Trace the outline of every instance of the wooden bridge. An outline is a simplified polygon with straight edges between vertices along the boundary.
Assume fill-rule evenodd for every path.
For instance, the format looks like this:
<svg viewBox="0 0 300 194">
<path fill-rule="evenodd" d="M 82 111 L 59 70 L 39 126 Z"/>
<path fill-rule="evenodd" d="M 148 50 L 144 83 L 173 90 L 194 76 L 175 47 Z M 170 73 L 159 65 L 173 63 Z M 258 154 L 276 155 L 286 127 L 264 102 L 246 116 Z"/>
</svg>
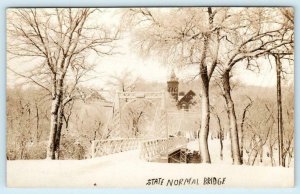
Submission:
<svg viewBox="0 0 300 194">
<path fill-rule="evenodd" d="M 187 145 L 187 139 L 184 137 L 169 137 L 171 138 L 151 139 L 141 139 L 135 138 L 119 139 L 97 140 L 92 141 L 92 158 L 129 151 L 132 150 L 139 150 L 139 155 L 140 159 L 147 161 L 164 160 L 170 162 L 186 163 L 186 155 L 185 153 Z"/>
</svg>

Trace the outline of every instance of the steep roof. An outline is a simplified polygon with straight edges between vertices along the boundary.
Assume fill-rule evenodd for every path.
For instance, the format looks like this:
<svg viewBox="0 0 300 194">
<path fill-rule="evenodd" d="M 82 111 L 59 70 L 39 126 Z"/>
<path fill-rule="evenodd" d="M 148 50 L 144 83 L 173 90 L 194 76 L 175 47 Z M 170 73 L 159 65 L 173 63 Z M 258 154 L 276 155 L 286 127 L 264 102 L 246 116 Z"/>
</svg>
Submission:
<svg viewBox="0 0 300 194">
<path fill-rule="evenodd" d="M 180 98 L 178 102 L 177 101 L 177 106 L 183 103 L 184 102 L 186 102 L 187 103 L 191 101 L 196 94 L 194 91 L 190 90 L 181 98 Z"/>
</svg>

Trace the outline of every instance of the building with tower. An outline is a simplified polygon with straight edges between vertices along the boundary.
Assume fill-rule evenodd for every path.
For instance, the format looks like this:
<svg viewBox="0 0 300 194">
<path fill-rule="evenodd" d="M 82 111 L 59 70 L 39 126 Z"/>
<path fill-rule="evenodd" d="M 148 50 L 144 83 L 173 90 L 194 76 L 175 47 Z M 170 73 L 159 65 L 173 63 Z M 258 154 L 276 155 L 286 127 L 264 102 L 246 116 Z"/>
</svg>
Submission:
<svg viewBox="0 0 300 194">
<path fill-rule="evenodd" d="M 190 90 L 187 92 L 186 93 L 182 91 L 180 93 L 179 90 L 179 81 L 173 69 L 172 71 L 169 80 L 168 82 L 167 80 L 167 90 L 172 97 L 173 97 L 176 102 L 176 105 L 178 109 L 183 109 L 187 111 L 195 104 L 194 100 L 193 100 L 195 96 L 196 95 L 194 91 Z"/>
<path fill-rule="evenodd" d="M 178 88 L 179 84 L 178 79 L 174 71 L 175 70 L 172 70 L 171 75 L 169 81 L 167 81 L 167 89 L 168 91 L 175 100 L 176 101 L 178 101 Z"/>
</svg>

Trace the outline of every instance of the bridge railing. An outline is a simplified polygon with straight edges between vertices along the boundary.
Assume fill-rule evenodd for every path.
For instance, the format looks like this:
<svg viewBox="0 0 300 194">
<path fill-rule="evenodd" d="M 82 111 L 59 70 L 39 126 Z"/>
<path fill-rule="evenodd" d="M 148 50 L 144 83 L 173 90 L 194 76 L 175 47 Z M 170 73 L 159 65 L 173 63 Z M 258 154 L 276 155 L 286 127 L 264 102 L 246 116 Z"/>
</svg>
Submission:
<svg viewBox="0 0 300 194">
<path fill-rule="evenodd" d="M 182 147 L 186 147 L 187 141 L 188 140 L 184 137 L 172 137 L 168 139 L 166 138 L 159 139 L 147 140 L 142 141 L 140 145 L 140 158 L 145 160 L 150 161 L 160 157 L 165 156 L 167 157 L 169 153 L 174 151 Z"/>
<path fill-rule="evenodd" d="M 169 153 L 174 151 L 179 148 L 186 147 L 187 141 L 186 137 L 172 137 L 168 139 L 167 138 L 155 139 L 148 139 L 134 138 L 118 139 L 96 140 L 92 141 L 92 158 L 113 154 L 126 151 L 140 149 L 140 158 L 144 160 L 150 161 L 163 156 L 168 156 Z"/>
<path fill-rule="evenodd" d="M 139 148 L 139 144 L 143 139 L 132 138 L 128 138 L 126 139 L 114 139 L 100 140 L 96 140 L 92 141 L 92 158 L 108 155 L 126 151 L 138 149 Z"/>
<path fill-rule="evenodd" d="M 140 157 L 141 159 L 149 161 L 159 157 L 165 154 L 167 154 L 168 140 L 167 138 L 162 138 L 164 139 L 160 139 L 146 140 L 140 143 Z"/>
</svg>

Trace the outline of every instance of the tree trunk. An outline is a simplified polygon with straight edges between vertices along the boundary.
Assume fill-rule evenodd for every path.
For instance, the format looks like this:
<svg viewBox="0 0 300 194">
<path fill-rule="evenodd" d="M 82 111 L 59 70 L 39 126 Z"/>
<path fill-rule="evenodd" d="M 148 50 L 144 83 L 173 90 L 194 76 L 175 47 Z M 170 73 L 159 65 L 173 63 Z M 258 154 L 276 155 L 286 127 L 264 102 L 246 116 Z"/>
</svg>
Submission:
<svg viewBox="0 0 300 194">
<path fill-rule="evenodd" d="M 36 115 L 36 141 L 38 144 L 40 139 L 39 128 L 39 111 L 37 103 L 35 103 Z"/>
<path fill-rule="evenodd" d="M 220 159 L 223 160 L 223 139 L 221 135 L 220 140 Z"/>
<path fill-rule="evenodd" d="M 254 165 L 258 155 L 258 151 L 256 150 L 255 149 L 255 154 L 251 164 L 253 166 Z"/>
<path fill-rule="evenodd" d="M 61 133 L 63 125 L 63 121 L 64 107 L 62 104 L 59 110 L 58 122 L 56 135 L 55 138 L 55 159 L 59 159 L 60 143 L 61 137 Z"/>
<path fill-rule="evenodd" d="M 244 159 L 244 136 L 243 132 L 244 134 L 242 127 L 241 130 L 241 139 L 240 152 L 241 164 L 243 164 L 243 159 L 244 161 L 243 157 Z"/>
<path fill-rule="evenodd" d="M 273 146 L 271 145 L 269 145 L 269 155 L 271 163 L 272 168 L 274 166 L 273 157 Z"/>
<path fill-rule="evenodd" d="M 276 64 L 277 83 L 277 104 L 278 122 L 278 142 L 279 160 L 279 165 L 284 166 L 285 166 L 284 160 L 283 157 L 283 127 L 282 110 L 282 106 L 281 87 L 281 73 L 282 69 L 281 65 L 280 56 L 278 55 L 274 55 Z"/>
<path fill-rule="evenodd" d="M 56 98 L 52 100 L 51 111 L 50 129 L 49 140 L 48 139 L 47 154 L 47 159 L 55 159 L 55 152 L 54 154 L 55 148 L 55 139 L 57 130 L 58 112 L 60 102 L 58 97 L 54 97 Z"/>
<path fill-rule="evenodd" d="M 288 164 L 287 166 L 289 169 L 290 165 L 290 164 L 292 160 L 293 155 L 292 154 L 290 150 L 289 152 L 288 156 L 289 154 L 288 160 Z"/>
<path fill-rule="evenodd" d="M 52 100 L 51 111 L 50 130 L 48 142 L 47 151 L 47 159 L 56 159 L 55 152 L 56 144 L 55 146 L 57 131 L 59 114 L 59 110 L 62 103 L 63 87 L 63 79 L 59 79 L 58 86 L 58 90 L 56 94 L 56 84 L 54 80 L 53 85 L 53 90 L 52 92 L 54 97 Z"/>
<path fill-rule="evenodd" d="M 262 144 L 262 148 L 261 148 L 259 153 L 260 153 L 259 157 L 260 155 L 260 163 L 264 162 L 263 161 L 263 146 Z"/>
<path fill-rule="evenodd" d="M 227 133 L 229 133 L 229 138 L 231 141 L 231 136 L 230 127 L 231 129 L 230 124 L 230 118 L 229 114 L 230 116 L 228 108 L 226 106 L 227 120 Z M 233 162 L 233 157 L 232 144 L 230 144 L 230 155 Z M 225 100 L 225 96 L 223 94 L 223 96 Z"/>
<path fill-rule="evenodd" d="M 210 113 L 209 92 L 209 84 L 210 78 L 208 72 L 208 68 L 206 63 L 206 59 L 209 46 L 209 44 L 211 36 L 211 32 L 209 32 L 204 35 L 203 48 L 200 60 L 199 68 L 201 84 L 202 95 L 201 100 L 202 109 L 200 130 L 199 137 L 199 148 L 201 160 L 201 162 L 206 163 L 211 163 L 211 161 L 208 146 L 208 137 L 209 131 Z M 209 29 L 213 29 L 213 15 L 211 7 L 208 7 L 209 23 Z M 214 70 L 212 69 L 211 73 Z"/>
<path fill-rule="evenodd" d="M 240 130 L 241 134 L 239 135 L 241 135 L 240 150 L 241 163 L 243 164 L 244 160 L 243 158 L 244 156 L 244 125 L 246 117 L 247 110 L 251 107 L 252 103 L 252 100 L 244 109 L 242 117 L 241 127 L 240 125 L 241 132 Z"/>
<path fill-rule="evenodd" d="M 202 89 L 201 106 L 202 104 L 201 127 L 199 136 L 200 146 L 200 152 L 201 162 L 206 163 L 211 163 L 211 161 L 208 147 L 208 143 L 209 125 L 210 118 L 209 99 L 209 82 L 207 78 L 207 73 L 205 72 L 201 72 L 202 82 Z"/>
<path fill-rule="evenodd" d="M 224 93 L 224 95 L 228 111 L 229 121 L 230 125 L 231 143 L 232 149 L 233 163 L 237 165 L 238 165 L 242 164 L 240 154 L 239 139 L 238 134 L 237 121 L 235 112 L 234 103 L 231 97 L 231 92 L 229 76 L 229 71 L 225 71 L 222 77 Z"/>
<path fill-rule="evenodd" d="M 216 116 L 218 121 L 219 131 L 220 148 L 220 159 L 223 160 L 223 144 L 224 132 L 221 125 L 220 117 L 217 115 Z"/>
</svg>

